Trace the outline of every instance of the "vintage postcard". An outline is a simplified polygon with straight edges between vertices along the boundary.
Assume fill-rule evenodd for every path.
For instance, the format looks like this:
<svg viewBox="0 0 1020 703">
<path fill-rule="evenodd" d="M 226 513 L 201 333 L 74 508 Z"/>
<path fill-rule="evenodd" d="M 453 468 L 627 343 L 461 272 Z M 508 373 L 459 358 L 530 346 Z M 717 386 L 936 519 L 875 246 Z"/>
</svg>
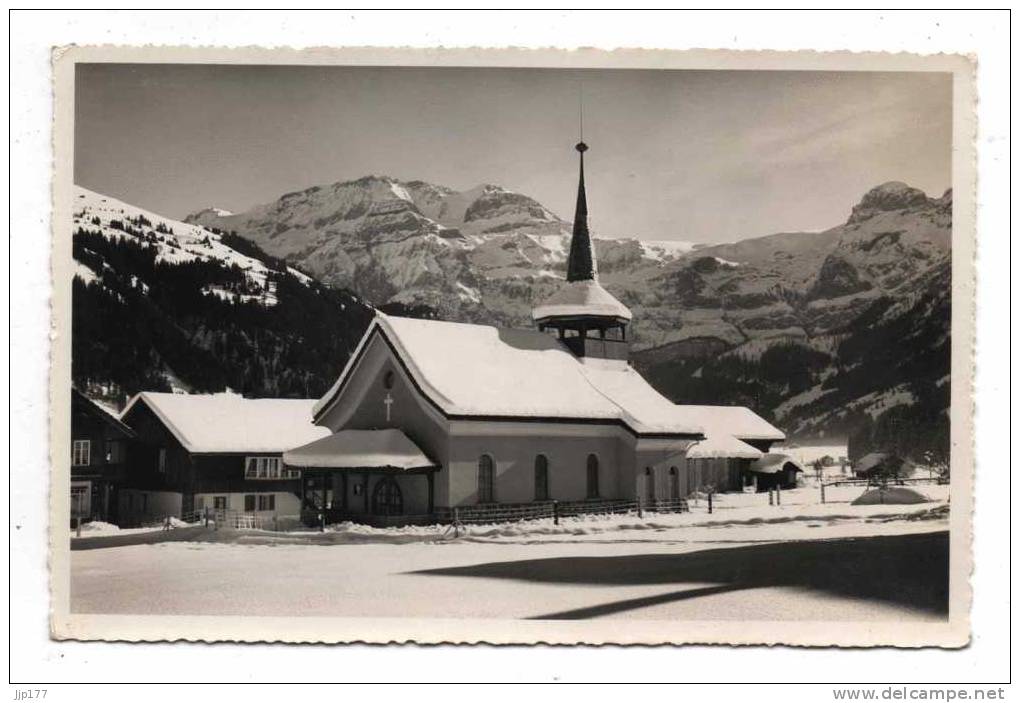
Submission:
<svg viewBox="0 0 1020 703">
<path fill-rule="evenodd" d="M 967 56 L 845 53 L 321 49 L 309 50 L 76 47 L 55 50 L 51 559 L 52 634 L 58 639 L 328 642 L 881 645 L 961 647 L 970 637 L 974 191 L 974 65 Z"/>
</svg>

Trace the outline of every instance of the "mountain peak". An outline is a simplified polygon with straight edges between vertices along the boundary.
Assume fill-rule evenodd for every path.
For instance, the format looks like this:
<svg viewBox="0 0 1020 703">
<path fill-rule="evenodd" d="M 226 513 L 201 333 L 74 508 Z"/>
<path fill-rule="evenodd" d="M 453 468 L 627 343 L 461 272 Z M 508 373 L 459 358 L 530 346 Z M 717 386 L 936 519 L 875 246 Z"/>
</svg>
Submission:
<svg viewBox="0 0 1020 703">
<path fill-rule="evenodd" d="M 182 220 L 187 223 L 198 221 L 204 216 L 223 217 L 229 217 L 233 215 L 233 212 L 225 209 L 214 206 L 209 206 L 190 214 Z"/>
<path fill-rule="evenodd" d="M 866 220 L 880 212 L 900 210 L 918 206 L 928 205 L 931 201 L 923 191 L 898 181 L 889 181 L 874 187 L 866 193 L 858 204 L 854 206 L 847 223 L 850 224 Z"/>
</svg>

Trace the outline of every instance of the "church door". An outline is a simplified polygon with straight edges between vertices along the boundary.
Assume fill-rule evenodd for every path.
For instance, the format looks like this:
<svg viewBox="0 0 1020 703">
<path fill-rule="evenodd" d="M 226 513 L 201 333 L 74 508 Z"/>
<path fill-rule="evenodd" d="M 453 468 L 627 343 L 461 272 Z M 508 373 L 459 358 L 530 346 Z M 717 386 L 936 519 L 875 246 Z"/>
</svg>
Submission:
<svg viewBox="0 0 1020 703">
<path fill-rule="evenodd" d="M 378 515 L 403 515 L 403 507 L 402 494 L 398 484 L 393 478 L 388 476 L 381 479 L 374 488 L 372 499 L 372 513 Z"/>
</svg>

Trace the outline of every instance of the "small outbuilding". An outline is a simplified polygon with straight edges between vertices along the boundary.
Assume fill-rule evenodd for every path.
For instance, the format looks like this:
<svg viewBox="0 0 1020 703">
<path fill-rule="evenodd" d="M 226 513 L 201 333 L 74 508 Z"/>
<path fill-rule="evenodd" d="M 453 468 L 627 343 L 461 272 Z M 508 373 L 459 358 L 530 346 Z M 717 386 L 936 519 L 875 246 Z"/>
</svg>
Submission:
<svg viewBox="0 0 1020 703">
<path fill-rule="evenodd" d="M 911 461 L 894 453 L 884 452 L 870 452 L 853 463 L 853 473 L 859 478 L 866 478 L 870 480 L 893 479 L 906 477 L 913 471 L 914 465 Z"/>
<path fill-rule="evenodd" d="M 753 461 L 748 466 L 748 472 L 753 484 L 758 492 L 765 492 L 775 488 L 788 489 L 795 488 L 797 483 L 797 473 L 802 472 L 803 468 L 796 459 L 786 454 L 776 453 L 768 453 Z"/>
</svg>

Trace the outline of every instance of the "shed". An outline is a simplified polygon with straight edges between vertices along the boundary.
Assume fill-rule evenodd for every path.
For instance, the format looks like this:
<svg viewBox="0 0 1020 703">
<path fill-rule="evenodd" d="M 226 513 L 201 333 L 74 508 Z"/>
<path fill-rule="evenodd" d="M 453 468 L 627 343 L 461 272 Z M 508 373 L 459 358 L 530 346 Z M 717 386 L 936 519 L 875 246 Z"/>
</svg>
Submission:
<svg viewBox="0 0 1020 703">
<path fill-rule="evenodd" d="M 747 470 L 754 475 L 755 483 L 759 492 L 770 490 L 777 487 L 787 489 L 796 487 L 796 474 L 803 471 L 803 468 L 796 459 L 787 454 L 775 453 L 768 453 L 750 463 Z"/>
</svg>

